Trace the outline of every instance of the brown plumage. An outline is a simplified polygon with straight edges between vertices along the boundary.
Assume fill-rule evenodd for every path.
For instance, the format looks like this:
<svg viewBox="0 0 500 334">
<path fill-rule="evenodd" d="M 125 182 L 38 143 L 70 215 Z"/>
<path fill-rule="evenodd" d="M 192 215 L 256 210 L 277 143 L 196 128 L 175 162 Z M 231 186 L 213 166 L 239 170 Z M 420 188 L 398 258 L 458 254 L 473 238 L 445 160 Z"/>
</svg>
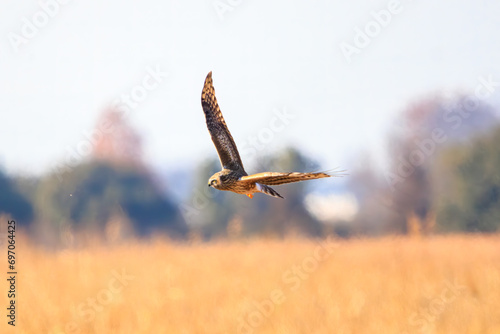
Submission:
<svg viewBox="0 0 500 334">
<path fill-rule="evenodd" d="M 232 170 L 243 169 L 243 164 L 240 157 L 235 143 L 228 129 L 215 97 L 215 92 L 212 81 L 212 72 L 210 72 L 206 78 L 202 94 L 202 107 L 204 111 L 208 128 L 218 153 L 222 167 Z"/>
<path fill-rule="evenodd" d="M 315 173 L 307 173 L 291 172 L 287 173 L 269 172 L 248 175 L 245 171 L 234 140 L 231 135 L 218 105 L 212 80 L 212 71 L 206 77 L 201 97 L 203 110 L 205 114 L 207 126 L 214 144 L 218 153 L 222 168 L 222 171 L 216 173 L 209 179 L 208 186 L 221 190 L 244 194 L 252 198 L 254 192 L 260 192 L 275 197 L 284 198 L 269 186 L 328 177 L 339 176 L 342 174 L 330 174 L 321 172 Z"/>
</svg>

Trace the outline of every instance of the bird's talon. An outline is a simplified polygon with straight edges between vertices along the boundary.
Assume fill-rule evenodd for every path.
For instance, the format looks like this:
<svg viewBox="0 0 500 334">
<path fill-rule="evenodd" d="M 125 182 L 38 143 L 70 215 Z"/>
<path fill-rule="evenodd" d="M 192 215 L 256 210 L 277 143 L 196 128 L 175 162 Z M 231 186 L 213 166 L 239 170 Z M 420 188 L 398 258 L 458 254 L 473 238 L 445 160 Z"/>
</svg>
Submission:
<svg viewBox="0 0 500 334">
<path fill-rule="evenodd" d="M 248 197 L 252 199 L 253 198 L 253 194 L 247 194 Z"/>
</svg>

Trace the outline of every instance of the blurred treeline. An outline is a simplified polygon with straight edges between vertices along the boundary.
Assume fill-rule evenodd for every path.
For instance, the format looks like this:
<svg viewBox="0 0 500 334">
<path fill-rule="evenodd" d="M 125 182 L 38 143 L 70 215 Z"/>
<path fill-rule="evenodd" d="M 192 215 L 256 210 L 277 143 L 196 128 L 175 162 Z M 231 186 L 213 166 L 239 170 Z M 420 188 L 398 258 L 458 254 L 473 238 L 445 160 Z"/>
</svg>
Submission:
<svg viewBox="0 0 500 334">
<path fill-rule="evenodd" d="M 304 204 L 312 183 L 298 183 L 276 188 L 287 199 L 281 200 L 262 195 L 250 200 L 244 196 L 207 188 L 207 179 L 221 167 L 215 156 L 182 177 L 190 178 L 189 195 L 180 199 L 168 191 L 172 184 L 179 184 L 176 180 L 157 176 L 141 160 L 141 142 L 139 137 L 117 110 L 105 111 L 88 143 L 91 148 L 84 153 L 74 150 L 72 159 L 63 161 L 49 173 L 37 178 L 27 178 L 0 173 L 0 214 L 13 218 L 36 240 L 52 245 L 77 243 L 87 237 L 97 237 L 110 241 L 155 235 L 166 235 L 172 238 L 189 239 L 237 238 L 256 235 L 274 237 L 296 234 L 316 237 L 334 233 L 345 237 L 355 235 L 410 234 L 424 234 L 444 232 L 494 232 L 500 230 L 500 129 L 497 110 L 475 96 L 459 96 L 447 99 L 438 96 L 416 101 L 399 115 L 388 138 L 386 163 L 382 166 L 374 164 L 374 157 L 360 155 L 354 166 L 342 180 L 334 179 L 328 186 L 322 185 L 321 192 L 327 197 L 329 187 L 341 195 L 350 195 L 357 201 L 356 212 L 351 218 L 323 218 Z M 320 167 L 296 148 L 290 148 L 271 156 L 261 156 L 254 164 L 254 169 L 280 171 L 315 171 Z M 102 124 L 113 124 L 103 130 Z"/>
<path fill-rule="evenodd" d="M 454 98 L 433 97 L 415 102 L 401 113 L 388 137 L 388 164 L 382 168 L 373 168 L 370 162 L 374 157 L 362 156 L 363 166 L 353 172 L 349 181 L 360 202 L 361 209 L 353 225 L 357 232 L 370 234 L 397 233 L 427 234 L 435 232 L 494 232 L 500 230 L 500 137 L 499 112 L 475 95 L 469 96 L 462 95 Z"/>
</svg>

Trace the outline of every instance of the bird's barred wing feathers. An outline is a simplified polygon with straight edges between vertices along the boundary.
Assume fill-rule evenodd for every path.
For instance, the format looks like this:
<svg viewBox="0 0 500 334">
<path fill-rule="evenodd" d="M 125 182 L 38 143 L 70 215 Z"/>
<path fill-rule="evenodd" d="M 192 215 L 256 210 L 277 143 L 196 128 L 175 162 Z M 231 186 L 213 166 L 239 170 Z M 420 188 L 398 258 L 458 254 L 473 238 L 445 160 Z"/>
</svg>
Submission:
<svg viewBox="0 0 500 334">
<path fill-rule="evenodd" d="M 265 172 L 241 177 L 240 182 L 255 182 L 266 185 L 277 185 L 302 181 L 336 176 L 340 176 L 341 175 L 329 174 L 323 172 L 311 173 L 306 173 L 292 172 L 288 173 L 270 172 Z"/>
<path fill-rule="evenodd" d="M 222 167 L 231 170 L 244 170 L 242 162 L 234 140 L 231 135 L 218 105 L 212 80 L 212 71 L 206 77 L 202 93 L 202 107 L 205 114 L 207 126 L 214 144 L 216 148 Z"/>
</svg>

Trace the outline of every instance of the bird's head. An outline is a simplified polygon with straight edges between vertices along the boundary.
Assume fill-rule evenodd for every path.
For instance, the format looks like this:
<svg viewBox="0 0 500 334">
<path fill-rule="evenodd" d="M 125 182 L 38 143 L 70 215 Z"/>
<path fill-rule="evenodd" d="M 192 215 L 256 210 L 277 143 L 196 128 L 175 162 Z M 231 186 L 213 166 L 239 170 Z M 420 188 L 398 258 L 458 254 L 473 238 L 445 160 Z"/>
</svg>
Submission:
<svg viewBox="0 0 500 334">
<path fill-rule="evenodd" d="M 218 189 L 221 185 L 220 172 L 217 172 L 209 178 L 208 182 L 208 186 L 211 187 Z"/>
</svg>

